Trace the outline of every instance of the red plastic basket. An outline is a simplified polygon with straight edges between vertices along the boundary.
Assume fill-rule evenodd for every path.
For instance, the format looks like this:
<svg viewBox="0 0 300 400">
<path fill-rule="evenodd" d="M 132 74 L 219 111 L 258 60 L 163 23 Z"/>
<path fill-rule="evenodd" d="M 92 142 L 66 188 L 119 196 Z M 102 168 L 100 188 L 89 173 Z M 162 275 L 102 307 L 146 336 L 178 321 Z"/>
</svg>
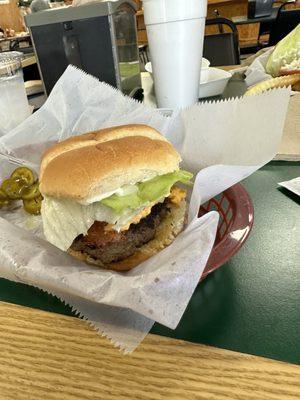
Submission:
<svg viewBox="0 0 300 400">
<path fill-rule="evenodd" d="M 241 247 L 248 237 L 253 225 L 254 215 L 254 209 L 249 195 L 241 184 L 236 184 L 200 207 L 199 217 L 210 211 L 217 211 L 220 217 L 217 232 L 216 239 L 211 253 L 206 266 L 200 280 L 203 280 L 206 276 L 220 267 L 232 257 Z"/>
</svg>

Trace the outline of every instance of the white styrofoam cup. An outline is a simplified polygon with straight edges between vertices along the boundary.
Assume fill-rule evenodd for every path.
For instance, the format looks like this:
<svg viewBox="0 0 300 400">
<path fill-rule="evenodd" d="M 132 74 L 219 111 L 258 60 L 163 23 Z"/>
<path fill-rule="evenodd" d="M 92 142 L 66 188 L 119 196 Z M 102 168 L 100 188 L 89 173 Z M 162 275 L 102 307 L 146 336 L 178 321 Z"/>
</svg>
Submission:
<svg viewBox="0 0 300 400">
<path fill-rule="evenodd" d="M 187 107 L 197 102 L 198 98 L 199 84 L 206 13 L 207 7 L 207 0 L 143 0 L 144 15 L 147 32 L 151 58 L 157 102 L 159 108 L 169 108 L 174 109 Z"/>
</svg>

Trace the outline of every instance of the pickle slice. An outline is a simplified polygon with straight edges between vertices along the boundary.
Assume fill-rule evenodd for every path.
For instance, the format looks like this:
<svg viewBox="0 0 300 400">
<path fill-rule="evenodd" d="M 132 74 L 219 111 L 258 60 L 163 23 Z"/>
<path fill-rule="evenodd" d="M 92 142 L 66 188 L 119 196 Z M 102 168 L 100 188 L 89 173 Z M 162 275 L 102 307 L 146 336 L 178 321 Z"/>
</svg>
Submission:
<svg viewBox="0 0 300 400">
<path fill-rule="evenodd" d="M 39 187 L 38 181 L 32 185 L 28 187 L 24 188 L 24 189 L 22 192 L 22 199 L 26 200 L 30 200 L 35 198 L 39 196 L 40 196 Z"/>
<path fill-rule="evenodd" d="M 25 181 L 27 186 L 31 186 L 34 182 L 35 180 L 34 173 L 29 168 L 25 167 L 19 167 L 11 174 L 10 178 L 13 180 L 20 180 Z"/>
<path fill-rule="evenodd" d="M 26 182 L 22 180 L 14 180 L 10 178 L 5 180 L 4 180 L 1 186 L 2 191 L 4 192 L 9 199 L 14 200 L 21 199 L 22 193 L 22 192 L 26 186 Z"/>
<path fill-rule="evenodd" d="M 40 214 L 41 206 L 41 205 L 43 198 L 40 194 L 39 196 L 29 200 L 23 199 L 23 204 L 25 211 L 26 211 L 31 214 L 36 215 Z"/>
<path fill-rule="evenodd" d="M 34 172 L 30 169 L 26 167 L 19 167 L 14 170 L 9 178 L 4 180 L 0 188 L 0 208 L 7 205 L 12 201 L 17 200 L 22 200 L 24 209 L 29 213 L 36 215 L 40 213 L 41 205 L 43 198 L 39 191 L 39 184 L 35 177 Z"/>
<path fill-rule="evenodd" d="M 8 200 L 8 198 L 5 192 L 0 188 L 0 201 L 4 201 Z"/>
<path fill-rule="evenodd" d="M 0 209 L 3 207 L 8 205 L 9 204 L 9 200 L 7 199 L 8 200 L 4 200 L 0 199 Z"/>
</svg>

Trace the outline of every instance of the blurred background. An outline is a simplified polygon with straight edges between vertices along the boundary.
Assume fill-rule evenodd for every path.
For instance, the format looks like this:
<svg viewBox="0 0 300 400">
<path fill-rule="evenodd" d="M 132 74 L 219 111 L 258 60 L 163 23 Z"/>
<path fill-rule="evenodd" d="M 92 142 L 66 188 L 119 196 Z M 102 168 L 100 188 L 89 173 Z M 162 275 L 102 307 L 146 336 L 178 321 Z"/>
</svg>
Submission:
<svg viewBox="0 0 300 400">
<path fill-rule="evenodd" d="M 235 24 L 238 32 L 240 49 L 242 54 L 248 54 L 252 51 L 268 44 L 270 32 L 278 16 L 282 11 L 300 9 L 300 1 L 271 1 L 265 0 L 259 1 L 237 0 L 208 0 L 208 9 L 207 18 L 212 19 L 218 17 L 229 19 Z M 26 35 L 27 31 L 24 21 L 24 15 L 30 13 L 31 4 L 36 2 L 41 3 L 47 3 L 52 8 L 64 7 L 72 5 L 72 0 L 59 1 L 37 0 L 0 0 L 0 20 L 1 38 L 0 51 L 4 51 L 10 48 L 20 48 L 24 49 L 30 44 L 21 38 Z M 143 14 L 142 4 L 142 0 L 134 0 L 138 8 L 137 15 L 138 45 L 143 45 L 147 44 L 147 37 Z M 215 34 L 223 30 L 230 31 L 230 27 L 214 26 L 209 26 L 206 30 L 206 34 Z M 258 8 L 257 16 L 254 9 L 259 7 L 260 2 L 262 5 L 261 12 Z"/>
<path fill-rule="evenodd" d="M 99 22 L 94 21 L 93 7 L 89 7 L 90 12 L 82 12 L 82 5 L 106 2 L 99 0 L 66 0 L 62 1 L 40 0 L 0 0 L 0 52 L 17 51 L 23 54 L 22 65 L 27 94 L 31 96 L 38 93 L 49 94 L 53 86 L 68 64 L 74 64 L 88 72 L 120 89 L 127 94 L 132 94 L 135 88 L 140 88 L 139 69 L 142 73 L 151 59 L 144 17 L 142 0 L 129 0 L 130 6 L 117 5 L 113 13 L 115 36 L 106 40 L 111 50 L 116 48 L 117 56 L 104 52 L 105 45 L 104 38 L 110 26 L 109 7 L 96 15 L 107 13 L 108 23 L 103 21 L 103 31 L 99 27 Z M 294 0 L 279 1 L 261 0 L 208 0 L 208 7 L 205 32 L 203 56 L 209 60 L 211 67 L 245 65 L 252 56 L 277 43 L 300 23 L 300 1 Z M 114 70 L 118 70 L 115 77 L 109 75 Z M 108 3 L 120 4 L 120 0 Z M 113 59 L 118 59 L 118 67 Z"/>
</svg>

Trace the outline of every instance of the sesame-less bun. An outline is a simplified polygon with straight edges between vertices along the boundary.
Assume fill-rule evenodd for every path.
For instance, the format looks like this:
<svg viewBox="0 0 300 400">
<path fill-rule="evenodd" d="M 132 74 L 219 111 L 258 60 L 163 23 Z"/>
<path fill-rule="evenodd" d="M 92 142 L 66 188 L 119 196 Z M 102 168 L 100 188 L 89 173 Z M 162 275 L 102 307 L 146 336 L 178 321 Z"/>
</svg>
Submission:
<svg viewBox="0 0 300 400">
<path fill-rule="evenodd" d="M 40 190 L 42 194 L 55 197 L 72 199 L 83 204 L 89 204 L 102 195 L 116 190 L 122 186 L 135 183 L 178 170 L 181 159 L 174 147 L 161 135 L 153 128 L 143 125 L 128 125 L 105 129 L 72 137 L 53 146 L 43 156 L 40 173 Z"/>
<path fill-rule="evenodd" d="M 89 264 L 107 269 L 119 271 L 128 271 L 154 255 L 172 243 L 177 235 L 181 232 L 184 226 L 186 209 L 186 201 L 182 200 L 179 204 L 172 204 L 168 206 L 170 211 L 157 228 L 155 236 L 152 240 L 140 247 L 138 251 L 131 256 L 121 261 L 108 264 L 104 264 L 100 261 L 93 258 L 84 252 L 76 251 L 70 248 L 67 252 L 74 257 Z"/>
</svg>

